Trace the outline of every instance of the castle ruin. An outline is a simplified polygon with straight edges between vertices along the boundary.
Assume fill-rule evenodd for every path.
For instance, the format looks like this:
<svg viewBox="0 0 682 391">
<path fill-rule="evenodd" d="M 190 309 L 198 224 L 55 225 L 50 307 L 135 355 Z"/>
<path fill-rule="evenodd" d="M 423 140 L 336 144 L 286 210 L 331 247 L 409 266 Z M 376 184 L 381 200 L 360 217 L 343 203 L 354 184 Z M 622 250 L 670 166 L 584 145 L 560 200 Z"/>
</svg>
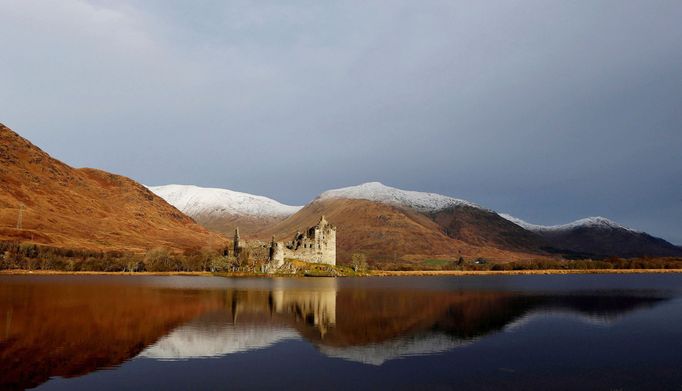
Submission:
<svg viewBox="0 0 682 391">
<path fill-rule="evenodd" d="M 318 224 L 310 228 L 303 233 L 297 232 L 292 241 L 285 243 L 275 241 L 273 236 L 270 248 L 270 260 L 276 268 L 283 264 L 285 259 L 295 259 L 307 262 L 321 263 L 332 265 L 336 265 L 336 227 L 332 225 L 322 216 Z"/>
<path fill-rule="evenodd" d="M 268 262 L 271 269 L 276 269 L 284 265 L 284 261 L 288 259 L 293 259 L 306 262 L 327 264 L 332 265 L 336 265 L 336 227 L 330 224 L 323 215 L 320 220 L 316 225 L 309 228 L 302 234 L 300 231 L 295 234 L 292 241 L 286 242 L 277 242 L 274 237 L 268 245 L 259 245 L 252 243 L 249 245 L 250 255 L 255 258 L 263 258 L 262 250 L 265 250 Z M 233 254 L 238 257 L 246 245 L 240 241 L 239 230 L 235 230 Z"/>
</svg>

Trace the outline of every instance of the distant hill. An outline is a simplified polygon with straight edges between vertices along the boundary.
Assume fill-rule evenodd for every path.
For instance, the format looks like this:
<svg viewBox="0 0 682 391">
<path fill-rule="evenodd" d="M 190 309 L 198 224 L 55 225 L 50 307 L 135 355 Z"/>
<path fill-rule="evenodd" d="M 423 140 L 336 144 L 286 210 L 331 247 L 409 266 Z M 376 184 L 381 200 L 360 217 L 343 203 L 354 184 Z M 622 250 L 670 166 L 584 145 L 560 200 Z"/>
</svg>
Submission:
<svg viewBox="0 0 682 391">
<path fill-rule="evenodd" d="M 0 240 L 15 240 L 68 248 L 140 251 L 159 246 L 164 246 L 179 250 L 224 245 L 225 238 L 202 227 L 142 185 L 125 177 L 90 168 L 73 168 L 53 158 L 5 126 L 0 124 Z M 21 228 L 17 228 L 20 213 L 22 217 Z"/>
<path fill-rule="evenodd" d="M 254 233 L 283 220 L 300 210 L 303 206 L 293 206 L 285 205 L 269 198 L 225 189 L 209 188 L 187 185 L 149 186 L 150 190 L 207 228 L 221 233 L 232 234 L 235 228 L 239 226 L 241 235 L 248 238 Z"/>
<path fill-rule="evenodd" d="M 349 262 L 353 253 L 363 253 L 376 265 L 397 267 L 426 260 L 436 261 L 483 258 L 494 261 L 506 261 L 571 257 L 599 257 L 682 256 L 682 249 L 659 238 L 620 225 L 604 218 L 590 218 L 559 226 L 538 226 L 491 210 L 468 201 L 438 194 L 397 189 L 374 182 L 324 192 L 304 207 L 284 205 L 270 198 L 227 190 L 180 185 L 146 187 L 128 178 L 89 168 L 73 168 L 53 158 L 5 126 L 0 124 L 0 240 L 30 242 L 66 248 L 141 251 L 160 246 L 181 250 L 195 248 L 224 246 L 228 240 L 221 232 L 231 235 L 237 225 L 245 238 L 289 240 L 296 232 L 315 224 L 323 214 L 337 227 L 338 258 L 341 263 Z"/>
<path fill-rule="evenodd" d="M 647 233 L 637 231 L 619 224 L 603 217 L 591 217 L 578 220 L 564 225 L 546 226 L 531 224 L 509 215 L 500 214 L 505 218 L 521 227 L 542 237 L 554 252 L 571 253 L 583 257 L 604 257 L 615 256 L 627 258 L 649 256 L 659 257 L 674 256 L 682 256 L 682 249 L 662 239 L 652 236 Z"/>
<path fill-rule="evenodd" d="M 388 264 L 398 264 L 403 261 L 421 260 L 430 258 L 447 259 L 457 259 L 461 256 L 469 260 L 480 257 L 492 260 L 513 260 L 545 258 L 549 255 L 539 249 L 539 237 L 470 202 L 436 194 L 405 191 L 393 188 L 375 182 L 353 187 L 328 191 L 322 194 L 298 212 L 280 223 L 258 233 L 264 238 L 272 234 L 278 239 L 287 239 L 296 232 L 314 224 L 322 213 L 337 227 L 337 248 L 338 258 L 341 263 L 348 262 L 354 252 L 364 253 L 375 265 Z M 489 235 L 485 227 L 496 227 Z"/>
<path fill-rule="evenodd" d="M 629 229 L 603 218 L 584 219 L 564 226 L 544 227 L 526 223 L 507 215 L 497 213 L 471 202 L 438 194 L 396 189 L 377 182 L 372 182 L 356 186 L 326 191 L 294 215 L 258 233 L 264 239 L 269 235 L 274 235 L 279 239 L 285 239 L 315 222 L 322 213 L 338 227 L 337 242 L 339 262 L 348 262 L 353 252 L 363 252 L 378 265 L 385 264 L 399 265 L 403 261 L 430 259 L 483 258 L 495 261 L 504 261 L 553 258 L 558 257 L 599 258 L 611 256 L 628 257 L 653 256 L 682 256 L 681 248 L 648 234 Z"/>
</svg>

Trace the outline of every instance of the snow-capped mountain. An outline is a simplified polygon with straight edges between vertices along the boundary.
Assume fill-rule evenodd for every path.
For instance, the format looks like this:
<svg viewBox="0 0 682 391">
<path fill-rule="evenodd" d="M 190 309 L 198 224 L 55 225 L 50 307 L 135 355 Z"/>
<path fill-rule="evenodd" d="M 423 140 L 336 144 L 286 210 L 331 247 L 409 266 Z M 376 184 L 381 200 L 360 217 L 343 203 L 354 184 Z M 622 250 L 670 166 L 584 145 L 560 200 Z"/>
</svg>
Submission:
<svg viewBox="0 0 682 391">
<path fill-rule="evenodd" d="M 416 259 L 423 257 L 484 257 L 497 260 L 522 259 L 546 255 L 540 248 L 539 238 L 534 234 L 500 217 L 494 212 L 467 201 L 439 194 L 397 189 L 377 182 L 372 182 L 324 192 L 294 215 L 262 232 L 263 240 L 272 235 L 278 238 L 288 238 L 302 228 L 316 223 L 323 214 L 343 233 L 337 236 L 337 262 L 348 262 L 354 252 L 363 252 L 377 264 L 395 262 L 402 257 Z"/>
<path fill-rule="evenodd" d="M 209 213 L 226 213 L 260 217 L 286 217 L 300 210 L 303 206 L 291 206 L 280 203 L 267 197 L 238 192 L 226 189 L 214 188 L 205 188 L 192 185 L 178 185 L 153 186 L 147 187 L 153 192 L 183 212 L 191 216 Z"/>
<path fill-rule="evenodd" d="M 282 239 L 318 221 L 320 215 L 325 215 L 345 232 L 337 241 L 339 259 L 346 262 L 352 253 L 360 250 L 379 260 L 383 257 L 394 260 L 398 255 L 394 247 L 399 242 L 405 257 L 436 256 L 452 254 L 487 257 L 493 259 L 524 259 L 539 256 L 549 256 L 553 253 L 583 257 L 618 256 L 622 257 L 653 256 L 677 256 L 682 253 L 681 249 L 663 240 L 629 228 L 603 217 L 590 217 L 562 225 L 548 226 L 532 224 L 507 214 L 500 214 L 468 201 L 439 194 L 398 189 L 378 182 L 368 182 L 360 185 L 325 191 L 305 207 L 284 205 L 270 198 L 228 190 L 185 185 L 156 186 L 149 189 L 207 228 L 231 235 L 237 227 L 246 238 L 267 239 L 274 235 Z M 393 236 L 391 240 L 383 239 L 388 232 Z"/>
<path fill-rule="evenodd" d="M 637 232 L 630 228 L 624 226 L 604 217 L 597 216 L 580 219 L 570 223 L 550 226 L 533 224 L 505 213 L 499 213 L 500 216 L 528 230 L 535 232 L 562 231 L 567 231 L 582 227 L 591 228 L 620 229 Z"/>
<path fill-rule="evenodd" d="M 403 206 L 412 208 L 421 212 L 433 212 L 454 206 L 466 206 L 480 208 L 479 206 L 471 202 L 439 194 L 413 191 L 402 190 L 384 185 L 379 182 L 370 182 L 359 185 L 331 190 L 322 193 L 318 198 L 319 200 L 339 198 L 352 199 L 361 199 Z"/>
<path fill-rule="evenodd" d="M 682 256 L 682 249 L 662 239 L 654 237 L 644 232 L 640 232 L 603 217 L 590 217 L 577 220 L 567 224 L 548 226 L 532 224 L 510 215 L 501 213 L 500 216 L 527 230 L 535 233 L 544 239 L 548 246 L 561 253 L 572 253 L 580 257 L 597 257 L 614 256 L 625 257 L 656 256 Z"/>
<path fill-rule="evenodd" d="M 190 185 L 165 185 L 147 187 L 153 192 L 181 211 L 208 228 L 228 233 L 238 227 L 245 233 L 249 234 L 267 225 L 284 219 L 300 210 L 303 206 L 290 206 L 266 197 L 217 188 L 206 188 Z"/>
</svg>

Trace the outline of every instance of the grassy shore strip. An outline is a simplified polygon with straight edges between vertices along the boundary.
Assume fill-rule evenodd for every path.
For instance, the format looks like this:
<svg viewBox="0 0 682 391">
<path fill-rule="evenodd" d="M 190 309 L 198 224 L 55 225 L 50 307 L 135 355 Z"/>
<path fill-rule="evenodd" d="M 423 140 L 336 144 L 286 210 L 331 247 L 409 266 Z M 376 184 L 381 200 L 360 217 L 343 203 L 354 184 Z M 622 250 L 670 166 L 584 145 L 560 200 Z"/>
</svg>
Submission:
<svg viewBox="0 0 682 391">
<path fill-rule="evenodd" d="M 430 271 L 370 271 L 368 275 L 375 276 L 465 276 L 488 275 L 530 275 L 569 274 L 635 274 L 652 273 L 656 274 L 667 273 L 682 273 L 682 269 L 586 269 L 582 270 L 578 269 L 549 269 L 545 270 L 513 270 L 493 271 L 489 270 L 481 271 L 452 271 L 448 270 Z"/>
<path fill-rule="evenodd" d="M 547 270 L 534 270 L 478 271 L 451 271 L 447 270 L 435 271 L 370 271 L 363 275 L 359 274 L 355 276 L 469 276 L 492 275 L 513 275 L 586 274 L 638 274 L 651 273 L 655 274 L 670 273 L 682 273 L 682 269 L 587 269 L 583 270 L 575 269 L 568 270 L 564 269 L 549 269 Z M 214 276 L 225 277 L 304 277 L 299 274 L 268 274 L 240 272 L 236 273 L 188 272 L 117 272 L 83 271 L 20 270 L 0 270 L 0 275 L 114 275 L 137 276 L 198 276 L 209 277 Z"/>
<path fill-rule="evenodd" d="M 35 270 L 14 269 L 10 270 L 0 270 L 0 275 L 119 275 L 142 276 L 212 276 L 216 274 L 209 272 L 132 272 L 114 272 L 92 271 L 67 271 L 45 270 Z M 246 273 L 242 273 L 241 274 L 246 275 Z"/>
<path fill-rule="evenodd" d="M 14 269 L 10 270 L 0 270 L 0 276 L 5 275 L 62 275 L 85 276 L 91 275 L 126 276 L 184 276 L 207 277 L 237 277 L 260 278 L 286 277 L 293 278 L 300 278 L 307 277 L 302 274 L 270 274 L 260 273 L 238 272 L 216 272 L 200 271 L 194 272 L 190 271 L 176 272 L 115 272 L 93 271 L 67 271 L 45 270 L 35 270 Z"/>
</svg>

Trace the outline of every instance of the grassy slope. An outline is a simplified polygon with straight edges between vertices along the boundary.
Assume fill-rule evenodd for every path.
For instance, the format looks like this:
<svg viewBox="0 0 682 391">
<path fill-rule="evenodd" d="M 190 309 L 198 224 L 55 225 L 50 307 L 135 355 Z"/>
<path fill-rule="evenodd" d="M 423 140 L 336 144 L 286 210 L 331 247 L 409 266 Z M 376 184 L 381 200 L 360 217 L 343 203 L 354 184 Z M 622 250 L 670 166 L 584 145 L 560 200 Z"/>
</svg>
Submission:
<svg viewBox="0 0 682 391">
<path fill-rule="evenodd" d="M 542 259 L 546 256 L 519 251 L 506 250 L 484 245 L 474 245 L 446 235 L 441 227 L 429 217 L 419 213 L 389 205 L 363 200 L 333 199 L 313 202 L 292 216 L 280 223 L 259 232 L 259 236 L 266 239 L 273 235 L 279 240 L 289 240 L 297 230 L 303 230 L 319 221 L 320 215 L 325 215 L 330 222 L 337 226 L 337 259 L 339 263 L 348 263 L 354 251 L 365 253 L 371 265 L 388 265 L 394 263 L 408 263 L 429 258 L 448 259 L 457 259 L 461 256 L 470 259 L 480 257 L 503 261 L 527 259 Z"/>
<path fill-rule="evenodd" d="M 113 250 L 143 251 L 152 247 L 163 246 L 178 249 L 184 249 L 223 245 L 225 238 L 202 227 L 138 183 L 128 178 L 89 168 L 75 169 L 53 158 L 0 123 L 0 240 L 16 240 L 62 247 Z M 24 204 L 23 229 L 16 229 L 19 204 Z"/>
</svg>

